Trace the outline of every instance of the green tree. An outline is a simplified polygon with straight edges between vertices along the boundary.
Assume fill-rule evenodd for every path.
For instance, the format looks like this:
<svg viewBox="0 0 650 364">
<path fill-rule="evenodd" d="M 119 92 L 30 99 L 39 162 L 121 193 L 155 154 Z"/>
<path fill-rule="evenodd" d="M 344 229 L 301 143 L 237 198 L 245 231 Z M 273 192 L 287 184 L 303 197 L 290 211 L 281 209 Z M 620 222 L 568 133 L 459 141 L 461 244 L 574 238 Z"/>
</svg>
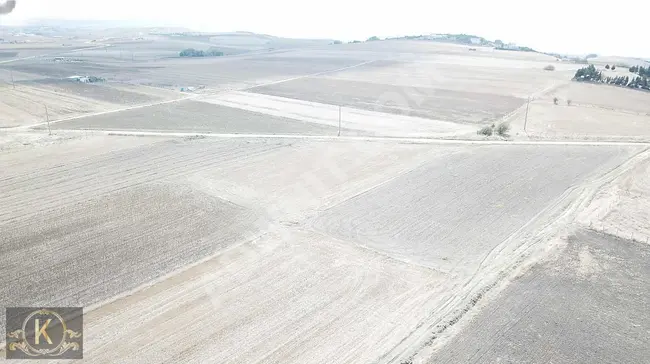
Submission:
<svg viewBox="0 0 650 364">
<path fill-rule="evenodd" d="M 581 81 L 596 82 L 601 82 L 603 78 L 601 72 L 597 71 L 594 65 L 590 65 L 588 66 L 577 70 L 573 80 Z"/>
<path fill-rule="evenodd" d="M 373 36 L 369 38 L 368 37 L 367 41 L 378 41 L 380 40 L 377 36 Z"/>
<path fill-rule="evenodd" d="M 604 67 L 609 70 L 610 69 L 610 65 L 608 64 Z"/>
</svg>

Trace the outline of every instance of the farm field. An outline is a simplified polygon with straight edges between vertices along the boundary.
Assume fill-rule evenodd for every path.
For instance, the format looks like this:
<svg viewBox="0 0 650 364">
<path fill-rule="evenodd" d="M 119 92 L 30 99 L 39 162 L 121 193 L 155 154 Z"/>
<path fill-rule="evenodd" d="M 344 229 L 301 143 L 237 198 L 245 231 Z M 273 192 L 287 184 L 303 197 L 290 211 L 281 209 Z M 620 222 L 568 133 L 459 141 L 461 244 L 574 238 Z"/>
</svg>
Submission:
<svg viewBox="0 0 650 364">
<path fill-rule="evenodd" d="M 340 105 L 368 110 L 465 123 L 485 123 L 499 118 L 521 105 L 525 101 L 512 97 L 476 93 L 469 91 L 461 92 L 429 88 L 408 89 L 402 86 L 384 85 L 379 85 L 375 83 L 343 80 L 334 80 L 323 78 L 314 77 L 295 80 L 272 85 L 252 88 L 251 92 L 334 105 Z"/>
<path fill-rule="evenodd" d="M 563 100 L 571 99 L 572 105 L 579 106 L 601 108 L 606 110 L 636 113 L 646 116 L 650 116 L 650 93 L 647 92 L 609 85 L 603 85 L 575 82 L 573 82 L 554 91 L 553 95 Z M 626 71 L 616 73 L 620 76 L 627 76 L 631 78 L 632 74 Z"/>
<path fill-rule="evenodd" d="M 106 49 L 71 53 L 68 56 L 82 61 L 77 63 L 53 63 L 51 59 L 41 58 L 0 66 L 1 68 L 39 75 L 43 77 L 62 78 L 78 74 L 102 77 L 112 81 L 177 89 L 183 87 L 203 85 L 211 89 L 245 88 L 268 82 L 278 81 L 294 77 L 334 70 L 359 64 L 368 60 L 353 54 L 332 54 L 328 57 L 303 57 L 299 51 L 280 51 L 263 54 L 239 55 L 224 57 L 214 57 L 202 59 L 183 59 L 176 57 L 157 60 L 138 59 L 139 55 L 138 51 L 122 50 L 117 46 Z"/>
<path fill-rule="evenodd" d="M 161 137 L 153 138 L 116 138 L 105 135 L 95 135 L 91 132 L 77 133 L 79 132 L 67 133 L 58 132 L 50 136 L 39 131 L 15 132 L 0 132 L 0 162 L 6 168 L 5 172 L 18 173 L 52 167 L 58 165 L 63 161 L 70 163 L 82 159 L 90 158 L 99 155 L 142 146 L 167 140 L 168 138 Z"/>
<path fill-rule="evenodd" d="M 566 99 L 561 99 L 556 106 L 553 100 L 555 96 L 551 94 L 540 98 L 530 103 L 528 115 L 527 131 L 530 136 L 551 139 L 569 139 L 578 140 L 582 139 L 645 140 L 650 139 L 650 114 L 633 110 L 607 108 L 602 106 L 583 104 L 566 104 Z M 520 127 L 524 124 L 524 116 L 520 113 L 513 125 Z M 650 95 L 640 91 L 631 91 L 639 93 L 650 100 Z M 621 89 L 616 91 L 624 92 L 632 90 Z M 604 85 L 598 85 L 606 89 L 610 87 Z"/>
<path fill-rule="evenodd" d="M 338 127 L 267 115 L 261 113 L 217 105 L 210 103 L 192 100 L 184 100 L 171 104 L 164 104 L 143 108 L 139 108 L 63 121 L 52 125 L 55 129 L 116 130 L 165 131 L 179 131 L 209 133 L 242 133 L 265 134 L 298 134 L 337 135 Z"/>
<path fill-rule="evenodd" d="M 13 63 L 17 59 L 23 58 L 38 57 L 62 53 L 73 52 L 83 49 L 93 47 L 96 45 L 80 44 L 70 44 L 67 41 L 65 47 L 60 43 L 34 43 L 12 44 L 0 44 L 0 64 L 7 63 Z"/>
<path fill-rule="evenodd" d="M 59 119 L 118 109 L 128 106 L 160 102 L 178 98 L 183 96 L 167 90 L 146 88 L 142 86 L 112 84 L 108 85 L 100 85 L 76 83 L 65 81 L 42 80 L 18 83 L 15 88 L 8 87 L 2 90 L 0 101 L 0 127 L 6 128 L 47 122 L 47 118 L 52 121 Z"/>
<path fill-rule="evenodd" d="M 355 52 L 351 51 L 349 45 L 342 47 L 347 53 L 374 57 L 371 62 L 362 66 L 294 80 L 251 88 L 251 92 L 335 105 L 463 123 L 487 123 L 497 121 L 524 105 L 529 96 L 542 95 L 569 82 L 578 65 L 557 63 L 553 57 L 529 58 L 523 53 L 520 58 L 498 58 L 502 52 L 469 52 L 464 47 L 461 54 L 457 46 L 438 48 L 439 54 L 405 53 L 400 54 L 388 53 L 377 43 L 377 49 L 371 53 L 372 45 L 363 45 Z M 557 69 L 551 72 L 543 70 L 550 63 Z"/>
<path fill-rule="evenodd" d="M 570 79 L 579 66 L 543 54 L 419 41 L 388 41 L 333 45 L 328 40 L 296 40 L 246 33 L 164 35 L 116 29 L 102 34 L 81 34 L 97 48 L 31 58 L 2 63 L 19 52 L 0 49 L 0 272 L 7 278 L 0 286 L 0 306 L 84 306 L 84 362 L 163 363 L 167 362 L 390 363 L 579 362 L 645 362 L 650 322 L 642 316 L 650 301 L 646 293 L 650 198 L 650 143 L 650 134 L 647 93 L 606 86 L 574 83 Z M 228 50 L 228 56 L 186 59 L 174 56 L 183 48 L 207 49 L 212 46 Z M 478 136 L 476 129 L 505 121 L 513 126 L 507 135 Z M 74 83 L 62 78 L 73 75 L 101 76 L 108 80 L 95 84 Z M 7 321 L 0 315 L 0 332 Z"/>
<path fill-rule="evenodd" d="M 325 126 L 338 127 L 340 117 L 342 129 L 341 135 L 362 135 L 408 137 L 441 137 L 456 136 L 474 133 L 474 128 L 454 123 L 402 115 L 389 114 L 352 108 L 340 108 L 335 105 L 318 103 L 280 97 L 244 92 L 230 92 L 211 97 L 205 97 L 200 100 L 214 104 L 262 113 L 270 116 L 285 117 Z"/>
<path fill-rule="evenodd" d="M 86 337 L 84 359 L 86 363 L 111 361 L 118 357 L 124 362 L 162 362 L 171 358 L 189 362 L 199 362 L 208 357 L 218 362 L 281 362 L 285 363 L 374 361 L 411 328 L 425 314 L 421 306 L 436 299 L 430 287 L 438 282 L 440 274 L 432 270 L 408 265 L 316 235 L 296 232 L 272 234 L 224 252 L 212 259 L 138 293 L 102 307 L 86 315 L 87 331 L 94 333 Z M 140 333 L 164 330 L 166 340 L 154 340 Z M 223 318 L 207 326 L 203 320 L 216 312 Z M 105 342 L 125 342 L 118 347 L 108 348 Z M 166 345 L 171 339 L 181 345 Z M 209 341 L 197 337 L 212 337 Z"/>
<path fill-rule="evenodd" d="M 81 115 L 87 113 L 103 111 L 113 106 L 108 103 L 77 96 L 70 94 L 61 94 L 39 88 L 28 86 L 20 86 L 15 89 L 7 89 L 3 90 L 0 100 L 0 109 L 2 112 L 0 115 L 0 127 L 5 128 L 27 125 L 46 122 L 48 115 L 51 120 L 65 117 Z M 47 104 L 47 114 L 45 109 Z"/>
<path fill-rule="evenodd" d="M 589 206 L 583 210 L 577 221 L 585 228 L 592 228 L 623 239 L 640 241 L 646 243 L 650 242 L 650 199 L 650 160 L 648 152 L 638 155 L 639 162 L 626 173 L 613 180 L 605 186 L 597 193 Z"/>
<path fill-rule="evenodd" d="M 538 92 L 564 83 L 573 76 L 577 65 L 551 63 L 557 70 L 550 72 L 542 69 L 550 63 L 467 56 L 440 54 L 415 57 L 400 58 L 376 61 L 364 67 L 332 73 L 322 77 L 328 79 L 365 82 L 400 86 L 408 90 L 419 91 L 420 87 L 425 89 L 429 88 L 462 92 L 470 90 L 479 93 L 520 98 L 526 98 Z"/>
<path fill-rule="evenodd" d="M 58 163 L 44 164 L 37 170 L 29 170 L 19 163 L 2 172 L 2 211 L 0 215 L 0 226 L 6 233 L 1 256 L 7 260 L 2 265 L 5 275 L 20 274 L 22 278 L 39 276 L 39 260 L 21 264 L 15 257 L 46 249 L 52 253 L 44 255 L 60 274 L 80 276 L 72 281 L 55 275 L 28 290 L 11 285 L 2 286 L 2 304 L 26 305 L 37 304 L 46 288 L 50 299 L 63 304 L 81 304 L 86 306 L 148 281 L 236 242 L 246 241 L 286 216 L 265 210 L 272 204 L 261 204 L 250 195 L 243 194 L 235 205 L 214 195 L 218 180 L 232 175 L 250 183 L 258 181 L 241 172 L 242 161 L 253 157 L 254 167 L 276 172 L 276 185 L 270 175 L 259 181 L 257 193 L 267 197 L 281 191 L 291 199 L 290 191 L 299 188 L 310 188 L 312 204 L 321 197 L 330 196 L 322 188 L 327 185 L 337 188 L 354 186 L 353 180 L 371 184 L 386 171 L 394 170 L 387 155 L 406 160 L 424 154 L 423 148 L 412 146 L 342 146 L 339 151 L 346 150 L 357 152 L 354 165 L 344 156 L 337 161 L 347 164 L 348 175 L 332 176 L 329 168 L 314 169 L 319 163 L 309 163 L 295 170 L 303 184 L 288 188 L 283 185 L 292 179 L 277 171 L 276 161 L 291 161 L 307 153 L 316 161 L 329 150 L 326 143 L 304 146 L 298 151 L 291 143 L 229 140 L 221 142 L 194 140 L 164 140 L 157 142 L 143 138 L 112 138 L 117 141 L 105 146 L 107 153 L 64 161 L 59 146 L 47 146 L 44 151 L 29 149 L 14 153 L 12 161 L 54 158 Z M 114 144 L 130 140 L 134 145 L 115 149 Z M 193 226 L 194 235 L 183 234 L 187 226 Z M 322 178 L 322 185 L 310 185 L 314 179 Z M 377 172 L 368 175 L 360 166 Z M 244 204 L 241 199 L 249 197 L 253 203 Z M 300 206 L 300 200 L 293 195 L 295 206 Z M 140 267 L 146 261 L 147 270 Z M 309 178 L 305 173 L 316 174 Z M 99 140 L 91 138 L 94 145 Z M 153 244 L 157 249 L 147 248 Z"/>
<path fill-rule="evenodd" d="M 459 302 L 444 306 L 443 301 L 468 295 L 475 284 L 470 271 L 477 268 L 478 258 L 450 254 L 448 262 L 426 253 L 427 261 L 419 261 L 401 252 L 371 245 L 376 236 L 367 236 L 365 245 L 349 235 L 348 225 L 364 229 L 363 221 L 342 212 L 333 220 L 332 213 L 349 205 L 364 212 L 389 237 L 400 233 L 406 243 L 413 244 L 396 214 L 376 215 L 405 204 L 422 213 L 412 219 L 437 222 L 443 238 L 458 251 L 486 252 L 487 246 L 452 243 L 471 239 L 458 221 L 430 213 L 435 203 L 417 196 L 430 195 L 454 211 L 475 209 L 498 217 L 499 211 L 510 211 L 508 235 L 553 201 L 570 185 L 579 185 L 592 173 L 601 174 L 627 158 L 637 148 L 543 146 L 545 157 L 535 156 L 541 147 L 505 146 L 424 145 L 389 143 L 225 139 L 161 140 L 34 170 L 5 171 L 0 186 L 0 227 L 9 234 L 3 249 L 5 276 L 38 277 L 41 261 L 20 262 L 16 257 L 38 251 L 54 252 L 46 256 L 59 274 L 78 275 L 75 285 L 55 274 L 26 290 L 5 284 L 1 301 L 17 305 L 37 304 L 45 287 L 51 300 L 61 304 L 92 306 L 138 288 L 132 295 L 102 305 L 88 315 L 85 360 L 95 362 L 119 355 L 123 360 L 155 362 L 162 357 L 202 358 L 208 355 L 235 362 L 269 359 L 283 362 L 368 360 L 401 357 L 402 350 L 421 342 L 422 331 L 446 317 Z M 216 308 L 228 320 L 201 332 L 210 336 L 223 331 L 218 347 L 204 342 L 188 332 L 197 330 L 198 317 Z M 174 341 L 181 338 L 184 345 L 172 346 L 142 336 L 116 352 L 104 345 L 145 330 L 166 330 Z M 484 193 L 509 204 L 500 207 L 493 199 L 449 198 L 451 184 L 466 180 L 465 191 L 495 188 Z M 556 173 L 552 181 L 542 177 L 519 180 L 534 164 Z M 473 231 L 487 235 L 495 220 L 488 218 L 476 220 Z M 502 190 L 524 198 L 513 201 L 494 193 Z M 325 230 L 312 230 L 312 221 L 329 221 Z M 145 352 L 132 349 L 146 339 L 150 344 Z M 165 279 L 165 275 L 197 262 L 201 263 Z M 34 158 L 30 149 L 13 156 Z M 490 242 L 496 246 L 506 236 L 495 236 Z M 544 191 L 540 198 L 525 193 Z M 482 174 L 472 164 L 486 166 Z M 197 349 L 184 355 L 186 345 Z M 384 207 L 379 208 L 365 201 L 374 201 Z M 297 333 L 302 333 L 300 341 L 291 338 Z M 92 330 L 102 324 L 105 330 Z"/>
<path fill-rule="evenodd" d="M 41 89 L 47 90 L 56 94 L 71 95 L 113 104 L 117 106 L 132 106 L 141 104 L 145 104 L 174 99 L 182 97 L 181 93 L 168 90 L 128 84 L 114 83 L 103 83 L 91 84 L 76 82 L 65 80 L 54 80 L 50 79 L 36 82 L 31 82 L 25 83 Z"/>
<path fill-rule="evenodd" d="M 45 250 L 51 253 L 41 256 L 58 269 L 46 280 L 38 280 L 44 285 L 33 284 L 31 289 L 11 284 L 0 287 L 2 303 L 17 305 L 38 304 L 47 289 L 49 299 L 57 303 L 86 305 L 102 300 L 199 259 L 256 231 L 253 223 L 257 220 L 249 211 L 222 200 L 171 183 L 166 184 L 161 181 L 220 165 L 277 147 L 268 143 L 226 142 L 202 145 L 164 140 L 158 143 L 146 144 L 139 148 L 114 149 L 108 144 L 105 153 L 89 158 L 57 163 L 38 170 L 13 169 L 3 170 L 0 187 L 3 208 L 0 212 L 0 224 L 3 234 L 1 271 L 7 276 L 19 275 L 31 280 L 40 275 L 40 259 L 21 263 L 17 257 Z M 14 158 L 31 157 L 31 151 L 14 153 Z M 194 226 L 192 235 L 185 232 L 186 226 Z M 146 262 L 145 268 L 133 262 Z M 62 279 L 73 274 L 75 279 Z M 143 144 L 135 139 L 134 145 Z M 149 249 L 152 243 L 157 249 Z"/>
<path fill-rule="evenodd" d="M 315 228 L 342 240 L 352 241 L 410 262 L 445 270 L 470 269 L 479 263 L 500 243 L 531 220 L 553 200 L 598 168 L 612 169 L 629 156 L 629 150 L 617 148 L 564 147 L 546 148 L 542 154 L 539 146 L 476 146 L 476 147 L 433 160 L 373 190 L 355 197 L 322 213 L 314 222 Z M 554 172 L 553 179 L 541 177 L 550 170 Z"/>
<path fill-rule="evenodd" d="M 483 308 L 455 338 L 430 358 L 429 363 L 557 362 L 566 363 L 578 362 L 601 363 L 644 363 L 650 355 L 648 346 L 650 321 L 646 311 L 650 303 L 647 287 L 650 277 L 650 246 L 643 243 L 620 239 L 590 231 L 580 231 L 566 239 L 565 246 L 551 258 L 535 266 L 508 286 L 501 294 Z"/>
</svg>

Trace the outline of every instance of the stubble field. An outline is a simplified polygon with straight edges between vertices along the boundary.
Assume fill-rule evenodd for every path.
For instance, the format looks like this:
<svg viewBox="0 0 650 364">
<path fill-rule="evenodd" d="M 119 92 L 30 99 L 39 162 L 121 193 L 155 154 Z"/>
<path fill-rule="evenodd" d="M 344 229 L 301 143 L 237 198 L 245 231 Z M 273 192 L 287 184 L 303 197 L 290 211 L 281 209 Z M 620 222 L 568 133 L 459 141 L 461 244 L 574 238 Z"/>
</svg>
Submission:
<svg viewBox="0 0 650 364">
<path fill-rule="evenodd" d="M 403 86 L 383 85 L 376 83 L 318 78 L 304 78 L 269 86 L 254 87 L 250 91 L 269 95 L 292 98 L 333 105 L 339 105 L 375 111 L 416 116 L 441 120 L 469 123 L 488 122 L 499 118 L 521 105 L 523 100 L 511 97 L 476 93 L 469 91 L 462 92 L 421 87 L 414 90 Z M 414 105 L 415 100 L 421 101 Z"/>
<path fill-rule="evenodd" d="M 449 314 L 443 301 L 470 293 L 462 288 L 480 284 L 470 274 L 490 247 L 463 234 L 469 230 L 475 238 L 489 233 L 497 222 L 511 227 L 489 241 L 494 247 L 569 186 L 580 183 L 589 173 L 601 173 L 627 158 L 634 149 L 549 146 L 524 148 L 503 146 L 475 147 L 353 142 L 209 140 L 165 141 L 96 156 L 40 170 L 3 175 L 2 228 L 9 233 L 3 248 L 5 275 L 20 274 L 14 279 L 35 280 L 29 291 L 10 284 L 4 287 L 3 302 L 15 305 L 38 305 L 47 286 L 49 300 L 64 304 L 89 306 L 153 281 L 159 283 L 101 307 L 89 315 L 85 360 L 95 363 L 117 355 L 126 362 L 139 361 L 156 362 L 161 356 L 192 361 L 210 355 L 226 362 L 265 360 L 288 362 L 352 362 L 360 359 L 401 358 L 404 343 L 419 346 L 422 328 L 432 327 Z M 102 343 L 126 340 L 130 334 L 175 327 L 170 337 L 185 343 L 174 347 L 144 338 L 150 344 L 147 351 L 132 350 L 142 342 L 137 339 L 117 353 Z M 57 273 L 45 281 L 34 279 L 43 273 L 40 259 L 23 264 L 16 258 L 35 251 L 43 252 Z M 455 211 L 481 211 L 471 230 L 435 207 L 438 202 Z M 228 318 L 219 326 L 201 328 L 198 316 L 215 309 Z M 520 179 L 533 165 L 557 172 L 550 185 L 545 178 Z M 220 347 L 196 343 L 191 331 L 220 336 Z M 463 188 L 492 198 L 458 198 L 457 181 L 468 181 Z M 396 250 L 377 237 L 382 234 L 410 244 Z M 208 257 L 212 258 L 165 280 L 164 275 Z M 171 321 L 148 319 L 153 306 L 147 303 L 157 302 L 157 317 L 170 317 Z M 312 229 L 311 221 L 328 221 L 324 234 Z M 445 249 L 474 253 L 471 258 L 444 253 Z M 406 220 L 418 223 L 401 223 L 403 215 L 420 211 Z M 132 331 L 121 329 L 138 317 Z M 529 159 L 543 148 L 545 157 Z M 430 241 L 426 229 L 439 232 Z M 516 150 L 518 158 L 502 161 Z M 183 345 L 193 346 L 196 350 L 187 354 Z M 421 231 L 422 236 L 408 235 L 409 230 Z M 351 236 L 349 226 L 362 233 Z M 399 206 L 411 206 L 400 214 Z M 478 172 L 478 165 L 490 172 Z M 356 210 L 363 219 L 353 218 Z M 101 324 L 105 330 L 92 331 Z"/>
<path fill-rule="evenodd" d="M 629 156 L 629 150 L 616 148 L 566 147 L 544 148 L 543 154 L 540 146 L 477 146 L 432 161 L 397 178 L 372 191 L 362 194 L 324 212 L 315 223 L 316 228 L 343 240 L 348 240 L 411 262 L 446 270 L 471 267 L 479 263 L 497 245 L 532 219 L 552 201 L 598 168 L 612 169 Z M 553 171 L 553 178 L 544 178 L 549 169 Z"/>
<path fill-rule="evenodd" d="M 596 361 L 624 355 L 622 349 L 637 350 L 626 362 L 648 357 L 642 346 L 648 323 L 638 318 L 648 301 L 642 261 L 648 250 L 637 242 L 615 241 L 575 227 L 592 228 L 595 221 L 626 233 L 646 231 L 641 213 L 630 219 L 630 212 L 648 205 L 644 174 L 647 170 L 646 145 L 618 144 L 577 145 L 528 141 L 522 129 L 526 98 L 532 96 L 527 133 L 548 138 L 553 128 L 584 131 L 584 110 L 594 110 L 593 137 L 627 137 L 644 131 L 643 119 L 624 119 L 617 129 L 607 127 L 609 112 L 642 115 L 644 97 L 608 89 L 604 97 L 589 85 L 568 85 L 577 65 L 556 63 L 556 72 L 542 70 L 556 59 L 545 55 L 425 42 L 390 41 L 278 50 L 204 59 L 168 58 L 179 42 L 161 39 L 75 53 L 82 63 L 54 63 L 42 57 L 0 65 L 5 72 L 15 70 L 19 82 L 1 109 L 9 111 L 4 126 L 23 126 L 0 134 L 0 229 L 0 273 L 9 278 L 0 287 L 0 305 L 85 305 L 84 362 L 219 362 L 346 363 L 369 362 L 476 362 L 532 359 L 571 362 L 579 357 L 569 349 L 591 350 L 593 338 L 581 333 L 593 326 L 612 341 L 597 347 L 603 355 L 584 356 Z M 476 137 L 476 128 L 503 120 L 512 121 L 514 142 Z M 80 72 L 108 78 L 105 85 L 65 84 L 59 79 Z M 39 113 L 23 105 L 51 103 L 53 136 L 47 135 Z M 574 106 L 553 105 L 552 98 L 568 89 L 578 90 Z M 105 130 L 152 131 L 157 137 L 105 136 Z M 178 87 L 207 85 L 199 94 L 179 94 Z M 617 336 L 627 321 L 636 325 L 630 337 Z M 240 135 L 173 137 L 173 132 Z M 545 329 L 552 334 L 543 347 L 534 338 Z M 338 107 L 342 105 L 342 137 L 338 139 Z M 563 312 L 564 298 L 580 303 Z M 431 138 L 471 138 L 475 141 L 439 141 Z M 213 40 L 198 38 L 183 44 L 208 44 Z M 623 304 L 630 319 L 612 309 Z M 562 318 L 551 330 L 548 326 L 555 314 Z M 549 345 L 558 349 L 552 358 L 545 350 Z M 612 316 L 600 325 L 599 312 Z M 568 235 L 566 246 L 554 245 Z"/>
<path fill-rule="evenodd" d="M 240 133 L 263 134 L 283 134 L 336 135 L 338 128 L 331 126 L 282 117 L 276 117 L 256 112 L 232 108 L 194 100 L 184 100 L 170 104 L 163 104 L 145 108 L 140 108 L 70 120 L 53 124 L 54 128 L 60 129 L 109 130 L 172 131 L 206 133 Z"/>
<path fill-rule="evenodd" d="M 564 92 L 560 91 L 558 96 L 551 94 L 538 99 L 530 103 L 528 115 L 528 126 L 527 131 L 530 136 L 552 139 L 569 139 L 634 140 L 643 141 L 650 139 L 650 114 L 646 110 L 645 103 L 632 104 L 625 99 L 627 91 L 640 94 L 635 96 L 650 99 L 650 94 L 641 91 L 627 90 L 616 87 L 604 85 L 572 85 L 563 98 Z M 598 86 L 606 89 L 610 88 L 614 90 L 604 90 L 617 94 L 611 101 L 591 98 L 587 96 L 593 86 Z M 554 97 L 558 97 L 558 104 L 554 103 Z M 580 95 L 574 102 L 573 95 Z M 523 124 L 523 120 L 518 120 L 519 125 Z M 571 105 L 567 104 L 567 100 L 571 100 Z"/>
</svg>

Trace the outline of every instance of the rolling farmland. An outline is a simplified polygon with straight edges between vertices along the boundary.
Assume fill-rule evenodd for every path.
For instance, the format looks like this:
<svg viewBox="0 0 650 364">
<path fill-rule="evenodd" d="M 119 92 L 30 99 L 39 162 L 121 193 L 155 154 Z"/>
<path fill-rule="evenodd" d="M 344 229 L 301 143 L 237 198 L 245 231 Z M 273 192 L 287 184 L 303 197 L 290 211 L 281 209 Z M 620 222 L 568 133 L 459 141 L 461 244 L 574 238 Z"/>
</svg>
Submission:
<svg viewBox="0 0 650 364">
<path fill-rule="evenodd" d="M 84 361 L 138 363 L 188 362 L 374 363 L 539 362 L 645 362 L 650 324 L 643 315 L 648 304 L 647 249 L 648 154 L 645 94 L 623 89 L 570 83 L 577 66 L 539 53 L 506 51 L 421 41 L 388 41 L 333 45 L 324 42 L 235 33 L 209 36 L 120 36 L 110 43 L 93 33 L 94 49 L 72 52 L 52 46 L 57 54 L 76 61 L 54 62 L 49 55 L 19 60 L 20 49 L 2 49 L 0 63 L 3 96 L 0 105 L 0 271 L 7 279 L 0 286 L 0 306 L 85 306 Z M 214 46 L 232 50 L 227 56 L 190 59 L 175 57 L 180 48 Z M 513 125 L 509 134 L 484 137 L 475 130 L 504 121 Z M 78 74 L 106 77 L 101 84 L 74 83 L 63 78 Z M 555 72 L 542 69 L 554 63 Z"/>
<path fill-rule="evenodd" d="M 464 189 L 481 192 L 481 187 L 508 191 L 513 197 L 534 189 L 546 193 L 536 201 L 524 198 L 529 212 L 515 205 L 500 207 L 517 212 L 512 221 L 513 230 L 570 184 L 577 184 L 595 169 L 610 169 L 634 151 L 621 148 L 545 147 L 571 159 L 548 156 L 532 161 L 524 154 L 504 165 L 499 154 L 510 155 L 508 146 L 482 147 L 488 150 L 456 146 L 337 143 L 338 154 L 325 153 L 334 144 L 320 141 L 286 142 L 227 140 L 220 142 L 209 140 L 165 141 L 105 154 L 40 171 L 4 176 L 2 227 L 9 232 L 6 259 L 46 247 L 55 253 L 47 256 L 61 264 L 60 274 L 81 274 L 75 286 L 57 286 L 68 281 L 55 275 L 46 284 L 53 299 L 60 292 L 79 292 L 57 298 L 61 303 L 91 305 L 153 280 L 157 284 L 103 307 L 90 316 L 95 324 L 109 320 L 108 337 L 87 338 L 87 359 L 93 361 L 115 352 L 93 347 L 104 339 L 117 340 L 130 332 L 116 329 L 152 307 L 145 302 L 165 302 L 180 294 L 183 298 L 162 311 L 181 321 L 165 323 L 179 328 L 177 334 L 185 338 L 197 323 L 189 319 L 215 307 L 235 309 L 230 300 L 257 307 L 253 322 L 238 324 L 238 315 L 233 315 L 223 346 L 242 336 L 250 337 L 251 351 L 228 351 L 208 345 L 196 349 L 195 356 L 214 355 L 235 361 L 257 360 L 268 355 L 269 345 L 289 339 L 274 332 L 315 332 L 271 355 L 284 362 L 299 362 L 313 356 L 340 359 L 399 354 L 393 350 L 414 327 L 433 325 L 432 317 L 443 318 L 446 312 L 436 307 L 450 294 L 464 295 L 456 286 L 479 261 L 480 253 L 472 258 L 447 254 L 447 261 L 427 251 L 445 246 L 419 239 L 424 250 L 406 248 L 406 253 L 417 253 L 418 260 L 405 253 L 377 246 L 370 250 L 361 247 L 377 240 L 367 235 L 364 244 L 349 235 L 348 224 L 366 232 L 362 222 L 336 210 L 352 206 L 370 218 L 390 206 L 411 206 L 411 211 L 431 210 L 418 194 L 430 195 L 450 209 L 484 211 L 486 216 L 498 216 L 499 207 L 490 199 L 445 200 L 456 178 L 478 184 Z M 444 218 L 419 214 L 420 221 L 439 221 L 437 231 L 460 252 L 477 251 L 478 245 L 458 245 L 469 242 L 468 229 Z M 542 162 L 549 170 L 572 171 L 564 177 L 557 176 L 549 187 L 519 184 L 520 194 L 511 188 L 523 173 Z M 461 164 L 473 154 L 495 156 L 479 164 L 501 179 L 508 189 L 493 181 L 471 178 L 478 172 Z M 40 289 L 36 284 L 33 292 L 5 286 L 5 300 L 26 305 L 38 303 Z M 342 351 L 327 338 L 344 328 L 364 343 Z M 374 217 L 374 224 L 391 237 L 403 232 L 396 215 Z M 299 312 L 327 305 L 332 307 L 316 321 L 309 317 L 296 321 L 294 312 L 284 310 L 288 301 Z M 330 237 L 311 230 L 309 220 L 332 221 L 332 215 L 347 224 L 327 224 Z M 161 276 L 208 256 L 212 258 L 187 271 L 161 281 Z M 22 271 L 38 277 L 39 260 L 29 265 L 18 263 Z M 162 349 L 152 345 L 150 353 L 138 352 L 137 356 L 151 362 Z M 486 217 L 475 230 L 485 234 L 496 221 Z M 377 199 L 385 194 L 401 201 L 399 205 Z M 351 320 L 384 310 L 373 320 Z M 161 330 L 155 320 L 138 327 Z M 197 282 L 183 288 L 175 286 L 175 280 Z M 372 286 L 393 288 L 377 296 Z M 383 210 L 363 202 L 362 197 L 383 205 Z M 147 269 L 132 270 L 136 262 L 146 262 Z M 113 278 L 118 273 L 131 283 L 126 285 Z M 127 362 L 134 352 L 128 346 L 123 355 Z M 108 251 L 112 253 L 92 259 L 92 253 Z M 403 242 L 414 242 L 417 238 L 403 235 Z M 442 179 L 431 178 L 429 172 L 436 170 Z M 177 311 L 185 305 L 193 307 L 190 312 Z M 271 328 L 263 317 L 275 317 Z M 8 275 L 17 268 L 5 263 Z M 497 244 L 504 237 L 494 236 L 491 244 Z M 315 349 L 301 355 L 304 345 Z M 181 354 L 167 348 L 170 358 Z M 541 147 L 529 147 L 530 157 Z M 465 266 L 450 274 L 451 266 Z M 403 317 L 397 326 L 388 323 Z M 299 157 L 304 164 L 290 164 Z M 277 173 L 285 165 L 292 169 Z M 238 270 L 243 265 L 250 267 L 248 271 Z M 483 203 L 472 208 L 467 203 Z M 459 165 L 455 170 L 444 164 Z M 219 331 L 205 331 L 208 336 Z"/>
</svg>

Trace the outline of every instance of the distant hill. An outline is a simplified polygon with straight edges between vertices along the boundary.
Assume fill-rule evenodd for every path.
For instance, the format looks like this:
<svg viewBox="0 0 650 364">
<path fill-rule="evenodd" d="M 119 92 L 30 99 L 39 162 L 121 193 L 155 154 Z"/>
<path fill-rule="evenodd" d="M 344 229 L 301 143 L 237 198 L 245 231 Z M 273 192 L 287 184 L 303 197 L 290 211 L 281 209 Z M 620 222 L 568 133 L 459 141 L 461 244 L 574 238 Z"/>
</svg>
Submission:
<svg viewBox="0 0 650 364">
<path fill-rule="evenodd" d="M 418 40 L 442 42 L 467 45 L 486 46 L 493 47 L 500 50 L 536 52 L 534 49 L 527 47 L 517 45 L 513 43 L 505 43 L 500 40 L 491 41 L 483 37 L 475 35 L 462 33 L 458 34 L 446 33 L 432 33 L 434 34 L 422 35 L 414 35 L 395 37 L 389 37 L 385 39 L 390 40 L 398 39 L 403 40 Z"/>
<path fill-rule="evenodd" d="M 607 64 L 619 66 L 625 66 L 629 67 L 636 66 L 648 67 L 650 64 L 649 62 L 640 58 L 629 57 L 611 56 L 601 56 L 589 59 L 589 63 L 600 65 L 605 65 Z"/>
<path fill-rule="evenodd" d="M 204 32 L 182 31 L 184 32 L 168 32 L 164 33 L 158 32 L 154 34 L 178 40 L 182 39 L 207 42 L 217 45 L 251 50 L 274 49 L 298 48 L 331 44 L 334 41 L 330 39 L 303 39 L 278 37 L 269 35 L 243 31 L 231 32 L 218 32 L 212 33 L 208 32 Z"/>
</svg>

